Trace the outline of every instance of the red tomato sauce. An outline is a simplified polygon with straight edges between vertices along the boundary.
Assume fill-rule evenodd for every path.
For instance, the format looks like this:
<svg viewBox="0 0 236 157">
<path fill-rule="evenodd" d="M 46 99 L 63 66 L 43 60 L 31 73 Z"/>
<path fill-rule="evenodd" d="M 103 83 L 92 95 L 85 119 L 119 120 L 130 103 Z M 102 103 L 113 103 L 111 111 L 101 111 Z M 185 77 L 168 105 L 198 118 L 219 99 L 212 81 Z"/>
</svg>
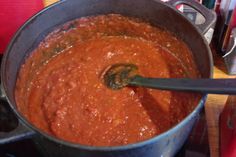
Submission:
<svg viewBox="0 0 236 157">
<path fill-rule="evenodd" d="M 102 73 L 108 66 L 118 63 L 131 63 L 137 65 L 139 74 L 146 77 L 172 78 L 185 77 L 198 78 L 199 74 L 193 59 L 191 52 L 185 43 L 169 32 L 134 18 L 130 18 L 115 14 L 79 18 L 65 24 L 48 35 L 25 61 L 20 70 L 16 85 L 15 96 L 18 108 L 26 117 L 30 122 L 40 129 L 58 138 L 71 142 L 95 146 L 113 146 L 124 145 L 149 139 L 169 129 L 185 118 L 193 109 L 198 103 L 200 99 L 200 95 L 195 93 L 173 92 L 169 91 L 148 89 L 139 87 L 128 87 L 118 90 L 113 90 L 106 87 L 103 83 Z"/>
</svg>

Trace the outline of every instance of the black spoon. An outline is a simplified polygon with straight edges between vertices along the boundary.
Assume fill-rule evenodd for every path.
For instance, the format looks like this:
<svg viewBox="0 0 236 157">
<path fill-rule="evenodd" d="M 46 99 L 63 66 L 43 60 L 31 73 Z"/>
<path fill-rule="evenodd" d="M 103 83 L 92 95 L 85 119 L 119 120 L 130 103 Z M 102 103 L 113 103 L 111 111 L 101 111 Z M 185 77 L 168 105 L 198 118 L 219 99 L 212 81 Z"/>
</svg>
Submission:
<svg viewBox="0 0 236 157">
<path fill-rule="evenodd" d="M 122 64 L 115 64 L 107 68 L 104 75 L 103 74 L 104 80 L 104 82 L 106 86 L 112 89 L 120 89 L 126 86 L 139 86 L 156 89 L 169 90 L 187 91 L 196 92 L 216 94 L 236 94 L 236 79 L 200 79 L 178 78 L 146 78 L 141 76 L 137 74 L 137 66 L 133 64 L 126 64 L 120 63 Z"/>
</svg>

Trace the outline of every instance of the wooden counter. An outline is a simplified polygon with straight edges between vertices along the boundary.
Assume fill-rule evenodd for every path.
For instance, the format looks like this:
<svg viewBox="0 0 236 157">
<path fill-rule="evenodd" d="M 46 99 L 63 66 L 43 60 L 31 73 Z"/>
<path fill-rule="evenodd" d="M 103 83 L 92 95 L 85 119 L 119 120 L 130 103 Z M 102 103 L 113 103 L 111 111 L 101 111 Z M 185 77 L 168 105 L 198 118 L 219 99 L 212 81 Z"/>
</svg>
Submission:
<svg viewBox="0 0 236 157">
<path fill-rule="evenodd" d="M 211 153 L 211 157 L 219 157 L 219 116 L 225 104 L 228 97 L 228 95 L 217 95 L 209 94 L 208 97 L 207 101 L 205 105 L 206 118 L 207 120 L 208 130 L 210 149 Z M 231 76 L 226 74 L 226 71 L 224 63 L 221 57 L 217 55 L 216 54 L 213 49 L 214 65 L 214 78 L 235 78 L 236 76 L 231 75 Z"/>
<path fill-rule="evenodd" d="M 59 0 L 43 0 L 45 6 L 47 6 L 58 1 Z"/>
</svg>

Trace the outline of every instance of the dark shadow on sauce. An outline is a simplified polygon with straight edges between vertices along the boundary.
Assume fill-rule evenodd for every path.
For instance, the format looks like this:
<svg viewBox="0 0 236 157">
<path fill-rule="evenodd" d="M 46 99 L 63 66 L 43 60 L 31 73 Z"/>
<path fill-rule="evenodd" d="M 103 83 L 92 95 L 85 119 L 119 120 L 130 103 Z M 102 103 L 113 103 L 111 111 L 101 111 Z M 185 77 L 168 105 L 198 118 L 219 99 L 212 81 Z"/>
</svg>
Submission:
<svg viewBox="0 0 236 157">
<path fill-rule="evenodd" d="M 155 99 L 148 91 L 148 89 L 143 88 L 137 89 L 139 88 L 135 88 L 134 91 L 139 95 L 140 99 L 140 101 L 142 105 L 146 111 L 152 121 L 155 125 L 157 130 L 159 130 L 162 132 L 166 131 L 170 126 L 170 124 L 169 113 L 165 112 L 160 106 L 161 106 Z"/>
</svg>

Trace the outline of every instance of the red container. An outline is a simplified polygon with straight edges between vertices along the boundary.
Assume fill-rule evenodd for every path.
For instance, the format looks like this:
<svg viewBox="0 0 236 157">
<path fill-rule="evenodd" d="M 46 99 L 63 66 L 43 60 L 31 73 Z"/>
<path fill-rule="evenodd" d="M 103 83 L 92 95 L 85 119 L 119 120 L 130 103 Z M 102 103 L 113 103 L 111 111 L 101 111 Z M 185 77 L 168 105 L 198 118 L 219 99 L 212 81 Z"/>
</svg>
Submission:
<svg viewBox="0 0 236 157">
<path fill-rule="evenodd" d="M 1 0 L 0 3 L 0 50 L 0 54 L 1 54 L 5 51 L 6 47 L 13 36 L 14 34 L 26 20 L 39 11 L 43 8 L 43 4 L 42 0 Z"/>
<path fill-rule="evenodd" d="M 223 111 L 220 116 L 220 151 L 221 157 L 236 157 L 236 96 L 229 96 L 229 97 Z"/>
</svg>

